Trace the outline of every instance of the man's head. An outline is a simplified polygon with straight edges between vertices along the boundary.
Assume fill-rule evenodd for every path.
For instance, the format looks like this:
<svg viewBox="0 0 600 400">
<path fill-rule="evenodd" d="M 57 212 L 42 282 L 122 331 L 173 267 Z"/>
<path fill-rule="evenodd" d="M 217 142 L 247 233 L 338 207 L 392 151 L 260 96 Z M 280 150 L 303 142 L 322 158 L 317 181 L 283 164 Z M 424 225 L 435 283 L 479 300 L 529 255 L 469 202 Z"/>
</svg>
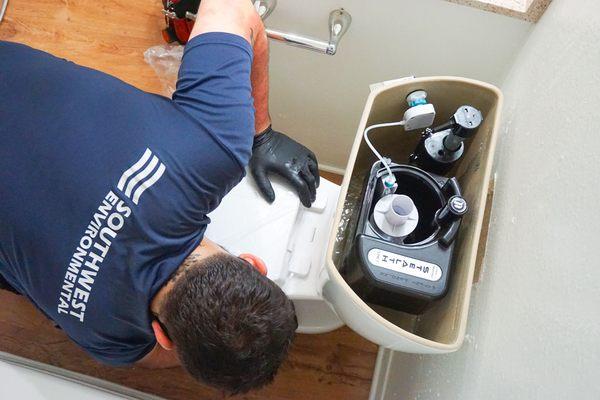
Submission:
<svg viewBox="0 0 600 400">
<path fill-rule="evenodd" d="M 171 280 L 169 289 L 160 308 L 161 329 L 172 343 L 183 365 L 192 376 L 199 380 L 232 393 L 244 392 L 271 382 L 287 353 L 294 336 L 297 325 L 293 304 L 278 286 L 266 277 L 266 269 L 263 262 L 257 257 L 247 254 L 235 257 L 217 245 L 205 239 L 200 247 L 187 258 Z"/>
</svg>

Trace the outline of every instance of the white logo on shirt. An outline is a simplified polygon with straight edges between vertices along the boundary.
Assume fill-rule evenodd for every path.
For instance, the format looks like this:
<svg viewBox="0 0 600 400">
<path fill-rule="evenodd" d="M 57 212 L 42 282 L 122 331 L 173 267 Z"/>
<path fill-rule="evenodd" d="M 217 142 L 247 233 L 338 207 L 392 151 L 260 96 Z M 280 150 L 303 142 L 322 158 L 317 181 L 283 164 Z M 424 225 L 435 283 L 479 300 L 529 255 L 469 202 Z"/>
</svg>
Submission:
<svg viewBox="0 0 600 400">
<path fill-rule="evenodd" d="M 153 155 L 151 150 L 147 148 L 141 158 L 123 173 L 117 185 L 120 190 L 137 205 L 140 197 L 145 191 L 159 180 L 165 171 L 166 167 L 158 158 L 157 156 Z M 137 185 L 137 190 L 133 190 Z M 151 158 L 150 163 L 147 162 Z"/>
<path fill-rule="evenodd" d="M 73 317 L 83 323 L 88 303 L 92 293 L 93 286 L 101 272 L 104 260 L 107 256 L 112 245 L 116 240 L 126 221 L 133 212 L 126 202 L 110 190 L 98 207 L 79 242 L 69 262 L 61 288 L 57 310 L 58 314 L 65 314 Z M 117 185 L 120 191 L 137 205 L 142 194 L 159 180 L 165 172 L 166 166 L 147 148 L 141 158 L 123 173 Z"/>
</svg>

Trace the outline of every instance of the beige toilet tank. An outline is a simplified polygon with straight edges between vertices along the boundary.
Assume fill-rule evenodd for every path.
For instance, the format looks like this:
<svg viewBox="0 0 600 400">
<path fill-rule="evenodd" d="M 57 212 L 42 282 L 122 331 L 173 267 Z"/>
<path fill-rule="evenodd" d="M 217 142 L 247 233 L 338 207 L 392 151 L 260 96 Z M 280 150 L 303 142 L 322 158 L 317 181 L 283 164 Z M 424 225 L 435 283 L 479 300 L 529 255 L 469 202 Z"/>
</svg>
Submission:
<svg viewBox="0 0 600 400">
<path fill-rule="evenodd" d="M 478 248 L 484 217 L 502 106 L 502 95 L 498 88 L 486 83 L 458 77 L 428 77 L 402 80 L 395 83 L 381 85 L 370 93 L 358 129 L 347 166 L 331 234 L 323 274 L 323 295 L 349 327 L 373 342 L 394 350 L 415 353 L 445 353 L 455 351 L 460 347 L 464 339 Z M 461 186 L 462 193 L 469 205 L 469 212 L 463 218 L 454 253 L 453 269 L 448 294 L 419 316 L 365 303 L 348 285 L 339 271 L 342 265 L 343 255 L 353 243 L 355 225 L 360 210 L 361 194 L 365 178 L 376 159 L 363 139 L 363 131 L 370 125 L 401 120 L 407 108 L 406 95 L 417 90 L 425 90 L 428 94 L 428 101 L 434 105 L 437 113 L 434 126 L 448 121 L 459 106 L 469 104 L 482 111 L 485 120 L 476 135 L 465 142 L 466 148 L 463 156 L 447 176 L 456 176 Z M 405 132 L 403 127 L 391 127 L 376 131 L 370 137 L 376 148 L 385 149 L 383 153 L 397 163 L 406 163 L 422 135 L 420 131 Z"/>
</svg>

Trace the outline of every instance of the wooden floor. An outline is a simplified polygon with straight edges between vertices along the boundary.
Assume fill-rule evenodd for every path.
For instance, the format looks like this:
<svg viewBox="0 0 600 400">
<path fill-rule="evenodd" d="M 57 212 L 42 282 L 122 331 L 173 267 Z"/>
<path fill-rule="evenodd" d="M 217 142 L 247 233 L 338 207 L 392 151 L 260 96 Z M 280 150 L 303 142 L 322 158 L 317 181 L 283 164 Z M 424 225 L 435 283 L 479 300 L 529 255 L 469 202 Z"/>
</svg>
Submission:
<svg viewBox="0 0 600 400">
<path fill-rule="evenodd" d="M 221 399 L 226 398 L 220 392 L 197 383 L 181 369 L 149 370 L 136 367 L 118 368 L 104 366 L 92 359 L 70 341 L 62 331 L 56 328 L 24 298 L 0 289 L 0 350 L 23 357 L 105 380 L 169 399 L 185 400 L 198 399 Z M 367 399 L 377 348 L 348 329 L 343 328 L 329 334 L 319 335 L 298 335 L 292 351 L 273 384 L 264 389 L 234 398 L 245 399 L 309 400 L 314 399 Z"/>
<path fill-rule="evenodd" d="M 161 92 L 161 84 L 150 67 L 143 60 L 143 52 L 149 47 L 163 43 L 160 33 L 163 23 L 160 12 L 160 0 L 140 0 L 129 2 L 110 0 L 10 0 L 5 19 L 0 25 L 0 39 L 24 43 L 78 63 L 104 71 L 147 91 Z M 91 359 L 68 340 L 62 331 L 55 328 L 24 299 L 0 290 L 0 350 L 66 369 L 86 374 L 170 399 L 222 399 L 221 393 L 196 383 L 180 369 L 153 371 L 136 368 L 112 368 L 103 366 Z M 341 399 L 367 399 L 376 356 L 377 347 L 344 327 L 329 334 L 321 335 L 299 335 L 289 358 L 283 366 L 273 385 L 260 391 L 239 397 L 245 399 Z M 332 180 L 340 180 L 337 176 L 325 175 Z"/>
</svg>

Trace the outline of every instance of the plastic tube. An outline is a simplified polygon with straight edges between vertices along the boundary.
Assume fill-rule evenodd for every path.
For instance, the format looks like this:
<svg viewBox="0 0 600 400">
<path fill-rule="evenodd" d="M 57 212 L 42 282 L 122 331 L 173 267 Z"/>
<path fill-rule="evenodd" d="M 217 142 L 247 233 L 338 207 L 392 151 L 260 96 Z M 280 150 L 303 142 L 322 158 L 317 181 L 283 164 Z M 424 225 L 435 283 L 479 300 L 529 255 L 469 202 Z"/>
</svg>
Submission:
<svg viewBox="0 0 600 400">
<path fill-rule="evenodd" d="M 388 171 L 388 182 L 395 183 L 396 181 L 395 177 L 392 172 L 391 169 L 386 161 L 377 150 L 370 141 L 368 136 L 369 132 L 375 129 L 383 128 L 388 127 L 401 126 L 405 124 L 405 121 L 399 121 L 397 122 L 385 123 L 372 125 L 365 129 L 363 136 L 365 141 L 373 153 L 378 157 L 380 161 Z"/>
</svg>

